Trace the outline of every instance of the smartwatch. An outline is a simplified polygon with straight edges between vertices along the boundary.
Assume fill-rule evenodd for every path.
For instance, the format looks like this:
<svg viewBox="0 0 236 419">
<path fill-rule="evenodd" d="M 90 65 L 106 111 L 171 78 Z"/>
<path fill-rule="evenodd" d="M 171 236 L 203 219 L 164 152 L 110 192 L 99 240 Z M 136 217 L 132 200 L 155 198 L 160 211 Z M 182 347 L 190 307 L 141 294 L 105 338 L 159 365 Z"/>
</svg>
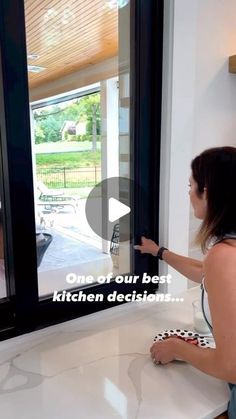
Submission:
<svg viewBox="0 0 236 419">
<path fill-rule="evenodd" d="M 163 260 L 163 257 L 162 256 L 164 251 L 169 249 L 165 248 L 167 247 L 160 247 L 158 251 L 156 256 L 159 260 Z"/>
</svg>

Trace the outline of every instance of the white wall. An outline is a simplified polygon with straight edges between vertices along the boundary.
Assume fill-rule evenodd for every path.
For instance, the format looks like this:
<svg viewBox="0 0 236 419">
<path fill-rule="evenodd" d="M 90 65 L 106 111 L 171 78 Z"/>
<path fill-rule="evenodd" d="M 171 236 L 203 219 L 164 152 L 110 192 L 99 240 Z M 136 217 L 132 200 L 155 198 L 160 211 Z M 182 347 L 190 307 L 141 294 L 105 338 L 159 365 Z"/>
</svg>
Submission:
<svg viewBox="0 0 236 419">
<path fill-rule="evenodd" d="M 195 91 L 194 104 L 194 120 L 193 155 L 197 154 L 207 147 L 236 144 L 236 120 L 235 116 L 236 104 L 236 77 L 228 72 L 228 57 L 236 53 L 236 4 L 235 0 L 195 0 L 197 5 L 196 10 L 196 34 L 197 40 L 195 54 L 195 60 L 196 76 L 194 86 Z M 188 3 L 181 0 L 180 3 Z"/>
<path fill-rule="evenodd" d="M 236 75 L 228 74 L 228 57 L 236 53 L 236 0 L 165 0 L 165 23 L 169 30 L 165 28 L 164 67 L 164 74 L 168 73 L 171 78 L 171 83 L 164 78 L 163 99 L 165 105 L 163 111 L 162 150 L 164 158 L 162 163 L 164 167 L 169 165 L 169 192 L 162 191 L 161 201 L 169 203 L 169 216 L 165 217 L 163 210 L 160 223 L 165 225 L 165 234 L 163 238 L 171 249 L 182 254 L 201 257 L 200 253 L 191 243 L 196 228 L 199 224 L 193 218 L 190 208 L 188 194 L 188 179 L 190 172 L 190 161 L 197 154 L 205 149 L 213 146 L 230 145 L 236 145 Z M 169 290 L 173 293 L 178 293 L 189 286 L 188 281 L 174 271 L 169 270 L 173 277 Z"/>
</svg>

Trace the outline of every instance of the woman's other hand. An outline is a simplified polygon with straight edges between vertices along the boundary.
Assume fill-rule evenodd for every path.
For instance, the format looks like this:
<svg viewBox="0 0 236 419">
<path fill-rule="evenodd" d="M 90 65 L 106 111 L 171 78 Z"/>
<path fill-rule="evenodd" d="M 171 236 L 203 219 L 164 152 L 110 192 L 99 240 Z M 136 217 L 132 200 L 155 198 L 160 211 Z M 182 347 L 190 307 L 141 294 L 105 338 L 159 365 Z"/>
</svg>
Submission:
<svg viewBox="0 0 236 419">
<path fill-rule="evenodd" d="M 175 350 L 176 344 L 179 344 L 178 339 L 174 337 L 170 338 L 160 342 L 156 342 L 152 345 L 150 349 L 151 357 L 154 363 L 158 364 L 162 364 L 164 365 L 175 360 Z"/>
<path fill-rule="evenodd" d="M 159 249 L 159 247 L 153 240 L 145 238 L 143 235 L 141 238 L 141 245 L 135 245 L 134 248 L 135 250 L 139 250 L 142 254 L 146 253 L 151 255 L 156 256 Z"/>
</svg>

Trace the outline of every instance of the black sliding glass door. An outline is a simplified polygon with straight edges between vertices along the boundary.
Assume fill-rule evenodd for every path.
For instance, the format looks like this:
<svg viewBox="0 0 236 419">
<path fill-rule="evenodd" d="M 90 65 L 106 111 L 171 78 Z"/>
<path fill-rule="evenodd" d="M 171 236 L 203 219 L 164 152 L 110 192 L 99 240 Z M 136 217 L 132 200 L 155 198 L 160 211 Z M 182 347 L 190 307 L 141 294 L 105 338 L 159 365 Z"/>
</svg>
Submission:
<svg viewBox="0 0 236 419">
<path fill-rule="evenodd" d="M 141 284 L 142 273 L 158 274 L 158 267 L 149 256 L 134 254 L 133 246 L 143 234 L 158 240 L 159 179 L 161 112 L 162 63 L 163 1 L 109 1 L 93 0 L 70 2 L 47 0 L 36 3 L 32 0 L 18 1 L 0 0 L 0 36 L 1 180 L 0 185 L 2 225 L 0 229 L 0 313 L 0 339 L 107 308 L 126 301 L 110 297 L 113 293 L 126 294 L 132 292 L 153 291 L 157 285 Z M 134 283 L 125 283 L 121 278 L 136 274 L 138 278 Z"/>
</svg>

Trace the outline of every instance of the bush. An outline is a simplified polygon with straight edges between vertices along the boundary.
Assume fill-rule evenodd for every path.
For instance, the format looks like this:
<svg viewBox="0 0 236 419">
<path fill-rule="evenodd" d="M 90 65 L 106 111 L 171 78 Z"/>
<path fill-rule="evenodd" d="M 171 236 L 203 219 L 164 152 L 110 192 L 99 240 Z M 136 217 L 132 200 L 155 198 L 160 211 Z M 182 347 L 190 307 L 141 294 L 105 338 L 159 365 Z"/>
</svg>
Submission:
<svg viewBox="0 0 236 419">
<path fill-rule="evenodd" d="M 92 140 L 92 136 L 87 134 L 79 135 L 71 135 L 67 133 L 68 134 L 67 136 L 67 140 L 70 141 L 75 141 L 79 142 L 90 141 Z"/>
<path fill-rule="evenodd" d="M 72 134 L 72 135 L 68 133 L 67 140 L 68 141 L 77 141 L 77 137 L 76 139 L 77 136 L 74 134 Z"/>
<path fill-rule="evenodd" d="M 80 142 L 87 141 L 92 142 L 93 137 L 91 136 L 93 135 L 88 134 L 85 134 L 81 135 L 72 136 L 77 138 L 72 140 L 74 141 L 78 141 Z M 101 141 L 101 135 L 100 135 L 95 136 L 97 137 L 97 141 Z M 70 137 L 72 137 L 71 135 Z"/>
<path fill-rule="evenodd" d="M 67 130 L 65 133 L 64 131 L 63 138 L 62 139 L 66 141 L 68 140 L 68 135 L 69 137 Z"/>
<path fill-rule="evenodd" d="M 91 141 L 90 138 L 91 136 L 87 134 L 83 134 L 75 136 L 77 137 L 77 141 L 81 142 L 86 141 Z"/>
</svg>

